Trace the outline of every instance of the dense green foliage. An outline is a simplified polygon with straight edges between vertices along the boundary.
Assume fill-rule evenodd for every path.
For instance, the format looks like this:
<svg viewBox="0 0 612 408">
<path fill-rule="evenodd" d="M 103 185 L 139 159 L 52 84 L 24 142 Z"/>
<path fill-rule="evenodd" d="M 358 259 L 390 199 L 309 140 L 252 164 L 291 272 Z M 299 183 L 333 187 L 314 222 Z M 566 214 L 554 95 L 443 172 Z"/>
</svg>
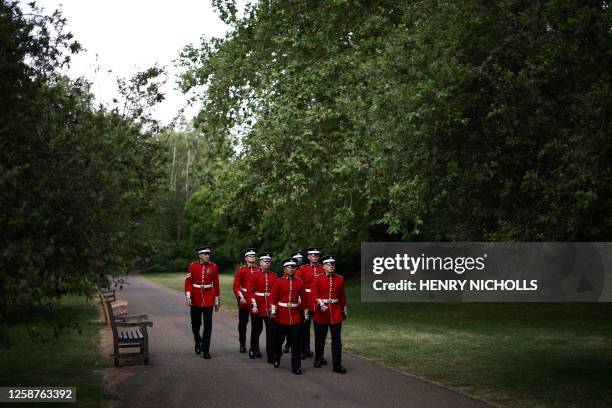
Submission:
<svg viewBox="0 0 612 408">
<path fill-rule="evenodd" d="M 164 186 L 156 198 L 156 213 L 145 223 L 149 231 L 147 240 L 149 260 L 144 267 L 145 271 L 183 270 L 194 257 L 194 248 L 203 244 L 192 242 L 189 231 L 185 232 L 185 210 L 186 204 L 194 192 L 211 185 L 211 180 L 221 169 L 232 153 L 231 147 L 221 139 L 209 138 L 207 133 L 195 129 L 189 124 L 183 123 L 175 129 L 162 132 L 158 138 L 162 147 L 165 165 L 163 172 Z M 202 207 L 198 211 L 209 211 Z M 197 194 L 203 194 L 203 190 Z"/>
<path fill-rule="evenodd" d="M 91 294 L 106 274 L 125 273 L 136 265 L 143 250 L 143 222 L 153 208 L 162 157 L 153 133 L 154 129 L 145 112 L 148 106 L 162 99 L 157 78 L 161 72 L 156 67 L 139 74 L 130 81 L 122 81 L 124 98 L 121 106 L 110 110 L 94 106 L 88 83 L 82 80 L 71 80 L 60 74 L 71 54 L 81 48 L 64 29 L 65 21 L 58 12 L 48 17 L 35 7 L 25 13 L 16 2 L 1 1 L 0 6 L 0 218 L 0 245 L 2 252 L 0 259 L 0 321 L 2 325 L 15 320 L 27 320 L 36 307 L 52 308 L 58 299 L 68 293 Z"/>
<path fill-rule="evenodd" d="M 316 243 L 340 256 L 354 259 L 363 240 L 609 240 L 612 226 L 611 132 L 612 88 L 612 22 L 609 2 L 537 1 L 508 0 L 492 2 L 472 1 L 288 1 L 253 1 L 239 17 L 233 1 L 214 1 L 222 17 L 233 29 L 224 37 L 185 47 L 181 55 L 183 90 L 199 90 L 203 106 L 195 122 L 211 137 L 233 143 L 240 152 L 213 169 L 205 184 L 188 200 L 185 218 L 191 243 L 205 242 L 221 247 L 218 256 L 239 260 L 240 250 L 248 244 L 281 252 Z"/>
</svg>

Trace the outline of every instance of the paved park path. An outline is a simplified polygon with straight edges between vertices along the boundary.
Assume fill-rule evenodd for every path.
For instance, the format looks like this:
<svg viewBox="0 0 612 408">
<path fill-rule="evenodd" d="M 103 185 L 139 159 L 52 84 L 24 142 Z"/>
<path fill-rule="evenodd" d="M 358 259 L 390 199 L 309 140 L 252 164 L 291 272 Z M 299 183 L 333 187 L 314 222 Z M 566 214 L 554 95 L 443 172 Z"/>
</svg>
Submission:
<svg viewBox="0 0 612 408">
<path fill-rule="evenodd" d="M 330 365 L 317 369 L 312 366 L 312 359 L 303 360 L 301 376 L 293 375 L 290 370 L 289 354 L 284 355 L 279 368 L 275 369 L 263 359 L 249 359 L 247 355 L 238 352 L 237 329 L 237 315 L 222 311 L 214 313 L 211 349 L 212 359 L 206 360 L 194 353 L 188 310 L 182 293 L 136 275 L 119 295 L 129 302 L 129 314 L 147 314 L 154 325 L 150 330 L 151 366 L 134 365 L 108 368 L 104 372 L 107 385 L 115 396 L 119 407 L 260 407 L 395 407 L 487 407 L 485 403 L 427 382 L 408 376 L 348 353 L 343 353 L 343 363 L 348 372 L 344 375 L 333 373 Z M 102 337 L 103 349 L 107 356 L 112 338 L 106 330 Z M 326 346 L 326 359 L 331 362 L 330 349 Z M 265 330 L 260 341 L 264 351 Z M 346 330 L 350 330 L 350 322 L 347 321 Z"/>
</svg>

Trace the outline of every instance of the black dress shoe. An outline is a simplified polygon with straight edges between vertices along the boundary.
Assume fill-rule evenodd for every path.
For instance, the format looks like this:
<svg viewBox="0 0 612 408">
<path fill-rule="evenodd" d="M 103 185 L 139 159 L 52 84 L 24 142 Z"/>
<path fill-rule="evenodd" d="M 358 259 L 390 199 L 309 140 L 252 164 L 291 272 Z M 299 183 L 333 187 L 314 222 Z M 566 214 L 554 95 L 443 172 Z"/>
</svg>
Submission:
<svg viewBox="0 0 612 408">
<path fill-rule="evenodd" d="M 203 358 L 206 359 L 211 359 L 211 354 L 210 356 L 209 352 L 203 352 Z"/>
<path fill-rule="evenodd" d="M 289 343 L 286 343 L 283 349 L 283 353 L 289 353 L 290 351 L 290 347 Z"/>
<path fill-rule="evenodd" d="M 320 360 L 315 359 L 313 365 L 317 368 L 321 368 L 322 364 Z"/>
<path fill-rule="evenodd" d="M 302 371 L 301 373 L 301 368 L 295 368 L 297 369 L 292 369 L 292 373 L 297 375 L 301 375 Z"/>
<path fill-rule="evenodd" d="M 240 345 L 240 353 L 246 353 L 246 347 L 244 345 Z"/>
<path fill-rule="evenodd" d="M 322 358 L 318 361 L 320 361 L 321 365 L 327 365 L 328 361 L 323 358 Z"/>
<path fill-rule="evenodd" d="M 333 368 L 333 372 L 340 373 L 340 374 L 344 374 L 346 373 L 346 369 L 342 366 L 336 366 Z"/>
<path fill-rule="evenodd" d="M 195 344 L 194 349 L 196 354 L 200 354 L 201 352 L 200 344 Z"/>
<path fill-rule="evenodd" d="M 254 356 L 257 358 L 261 358 L 262 357 L 262 353 L 258 350 L 254 352 Z"/>
<path fill-rule="evenodd" d="M 280 361 L 281 360 L 277 359 L 273 361 L 273 365 L 276 369 L 277 368 L 280 366 Z"/>
</svg>

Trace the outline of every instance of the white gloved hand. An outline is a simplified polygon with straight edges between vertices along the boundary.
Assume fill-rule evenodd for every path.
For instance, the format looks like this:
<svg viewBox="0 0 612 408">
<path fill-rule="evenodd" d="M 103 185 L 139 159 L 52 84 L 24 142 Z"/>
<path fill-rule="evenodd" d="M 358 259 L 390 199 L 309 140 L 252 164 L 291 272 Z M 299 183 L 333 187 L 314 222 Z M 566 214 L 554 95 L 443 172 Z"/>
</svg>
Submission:
<svg viewBox="0 0 612 408">
<path fill-rule="evenodd" d="M 240 297 L 239 302 L 239 303 L 244 305 L 245 303 L 246 305 L 246 299 L 245 301 L 244 297 Z"/>
<path fill-rule="evenodd" d="M 185 297 L 186 302 L 189 306 L 190 305 L 192 304 L 191 297 L 189 292 L 186 292 Z"/>
<path fill-rule="evenodd" d="M 328 307 L 324 304 L 320 306 L 320 310 L 323 312 L 326 312 L 328 309 Z"/>
<path fill-rule="evenodd" d="M 258 312 L 258 311 L 257 307 L 253 307 L 251 311 L 252 314 L 257 314 Z"/>
</svg>

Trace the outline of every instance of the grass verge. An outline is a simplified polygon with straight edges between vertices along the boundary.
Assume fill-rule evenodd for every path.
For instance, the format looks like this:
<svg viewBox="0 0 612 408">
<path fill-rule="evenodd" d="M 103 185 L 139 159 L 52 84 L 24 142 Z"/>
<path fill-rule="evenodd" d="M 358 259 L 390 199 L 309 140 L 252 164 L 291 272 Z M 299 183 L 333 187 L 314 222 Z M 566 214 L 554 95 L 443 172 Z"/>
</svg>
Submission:
<svg viewBox="0 0 612 408">
<path fill-rule="evenodd" d="M 235 298 L 232 292 L 233 276 L 227 273 L 219 273 L 219 282 L 221 290 L 220 296 L 221 302 L 221 308 L 226 311 L 233 313 L 238 314 L 236 306 Z M 186 274 L 182 272 L 174 272 L 172 273 L 151 273 L 141 275 L 153 281 L 168 287 L 184 292 L 184 282 Z"/>
<path fill-rule="evenodd" d="M 98 352 L 98 335 L 100 328 L 98 321 L 98 309 L 95 305 L 89 304 L 85 298 L 69 296 L 63 299 L 59 308 L 61 315 L 72 317 L 72 321 L 78 324 L 80 329 L 61 334 L 57 339 L 53 337 L 53 328 L 41 320 L 35 320 L 33 325 L 38 333 L 51 339 L 44 341 L 32 341 L 25 326 L 19 325 L 10 327 L 10 334 L 15 344 L 10 348 L 0 350 L 0 386 L 13 387 L 60 386 L 76 387 L 76 404 L 72 403 L 59 404 L 67 406 L 100 407 L 108 403 L 112 397 L 104 390 L 101 362 Z M 22 403 L 17 406 L 28 406 Z"/>
</svg>

